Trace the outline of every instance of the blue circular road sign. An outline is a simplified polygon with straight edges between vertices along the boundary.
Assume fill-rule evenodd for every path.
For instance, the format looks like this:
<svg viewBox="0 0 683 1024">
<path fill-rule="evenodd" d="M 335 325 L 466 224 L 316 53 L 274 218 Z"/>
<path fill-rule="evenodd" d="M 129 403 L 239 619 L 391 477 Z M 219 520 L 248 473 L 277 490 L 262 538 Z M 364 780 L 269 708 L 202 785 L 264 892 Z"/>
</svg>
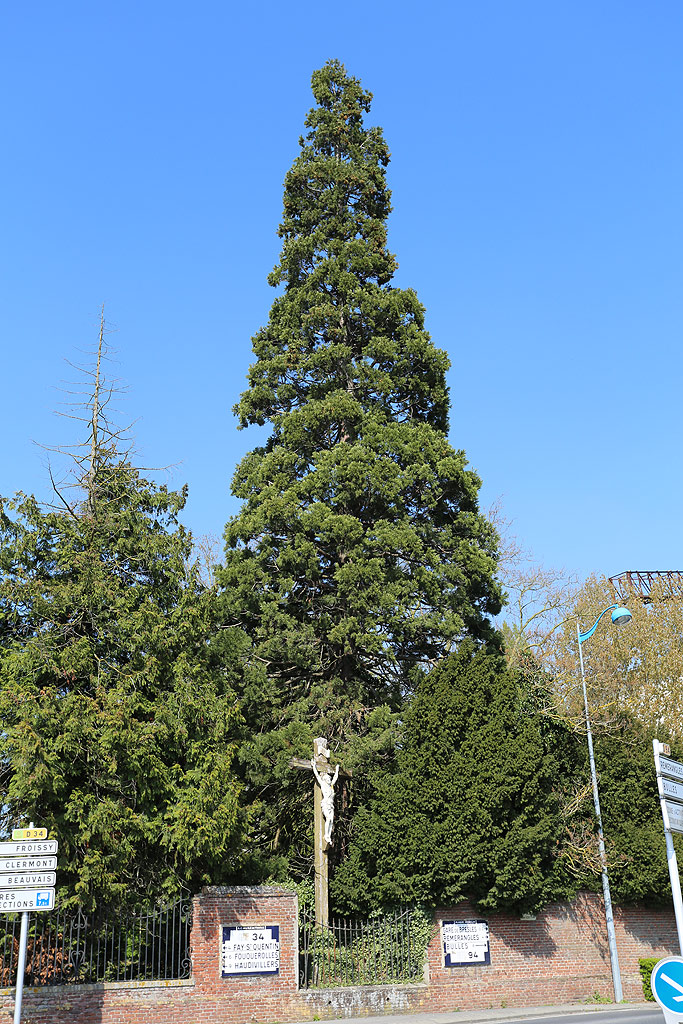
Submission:
<svg viewBox="0 0 683 1024">
<path fill-rule="evenodd" d="M 683 1020 L 683 957 L 673 956 L 660 960 L 655 966 L 651 975 L 651 989 L 656 1000 L 664 1010 L 680 1015 Z"/>
</svg>

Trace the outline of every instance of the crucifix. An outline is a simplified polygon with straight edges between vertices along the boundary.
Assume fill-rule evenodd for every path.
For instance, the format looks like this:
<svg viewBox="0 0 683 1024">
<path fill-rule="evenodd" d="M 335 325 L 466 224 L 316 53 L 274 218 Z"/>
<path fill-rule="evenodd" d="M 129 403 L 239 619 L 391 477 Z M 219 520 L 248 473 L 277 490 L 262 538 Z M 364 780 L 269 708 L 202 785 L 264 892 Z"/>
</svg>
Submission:
<svg viewBox="0 0 683 1024">
<path fill-rule="evenodd" d="M 290 760 L 290 766 L 312 771 L 315 779 L 314 806 L 315 917 L 317 927 L 327 927 L 329 919 L 328 884 L 329 871 L 328 864 L 328 849 L 332 844 L 332 833 L 334 822 L 334 786 L 340 774 L 347 777 L 351 777 L 351 772 L 342 770 L 338 764 L 333 769 L 330 760 L 330 753 L 326 738 L 319 737 L 314 740 L 314 757 L 310 760 L 295 757 Z"/>
</svg>

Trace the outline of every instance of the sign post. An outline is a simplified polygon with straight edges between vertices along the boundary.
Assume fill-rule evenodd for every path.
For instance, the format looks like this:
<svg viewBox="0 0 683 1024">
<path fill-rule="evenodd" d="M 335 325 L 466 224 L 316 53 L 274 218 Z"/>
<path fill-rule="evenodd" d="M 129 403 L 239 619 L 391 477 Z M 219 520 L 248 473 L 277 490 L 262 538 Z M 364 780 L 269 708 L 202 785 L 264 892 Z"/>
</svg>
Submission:
<svg viewBox="0 0 683 1024">
<path fill-rule="evenodd" d="M 43 912 L 54 908 L 56 875 L 50 869 L 56 867 L 56 856 L 58 845 L 55 840 L 47 840 L 47 829 L 35 828 L 32 821 L 29 828 L 13 829 L 11 842 L 0 842 L 0 854 L 5 855 L 0 861 L 0 867 L 5 873 L 0 874 L 0 910 L 22 910 L 17 970 L 13 1024 L 20 1024 L 22 1007 L 27 945 L 29 911 Z"/>
<path fill-rule="evenodd" d="M 28 924 L 29 912 L 22 912 L 20 936 L 15 997 L 14 1017 L 13 1024 L 20 1024 L 21 1020 L 21 1016 L 26 958 Z"/>
<path fill-rule="evenodd" d="M 672 837 L 672 830 L 683 834 L 683 768 L 683 764 L 672 759 L 668 756 L 670 752 L 669 747 L 655 739 L 653 745 L 658 790 L 665 834 L 667 858 L 680 952 L 683 956 L 683 901 L 676 855 Z"/>
</svg>

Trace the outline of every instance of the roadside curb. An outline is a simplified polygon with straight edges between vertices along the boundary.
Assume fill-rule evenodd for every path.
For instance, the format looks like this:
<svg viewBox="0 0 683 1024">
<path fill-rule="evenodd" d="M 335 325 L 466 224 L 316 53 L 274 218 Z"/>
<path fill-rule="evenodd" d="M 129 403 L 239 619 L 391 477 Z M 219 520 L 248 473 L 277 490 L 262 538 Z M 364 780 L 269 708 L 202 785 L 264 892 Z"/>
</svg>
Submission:
<svg viewBox="0 0 683 1024">
<path fill-rule="evenodd" d="M 501 1021 L 531 1020 L 553 1016 L 587 1014 L 599 1012 L 641 1012 L 646 1009 L 656 1009 L 657 1004 L 652 1002 L 624 1003 L 611 1003 L 597 1004 L 589 1003 L 542 1006 L 481 1009 L 469 1011 L 431 1012 L 354 1017 L 344 1019 L 359 1024 L 484 1024 L 484 1022 Z M 310 1024 L 309 1020 L 298 1024 Z"/>
<path fill-rule="evenodd" d="M 623 1002 L 618 1004 L 612 1003 L 599 1004 L 587 1003 L 552 1006 L 518 1008 L 498 1008 L 487 1010 L 465 1011 L 450 1013 L 427 1015 L 428 1020 L 424 1020 L 424 1024 L 446 1024 L 450 1021 L 466 1024 L 478 1024 L 478 1022 L 505 1020 L 531 1020 L 548 1016 L 571 1015 L 600 1012 L 608 1012 L 641 1011 L 648 1008 L 652 1009 L 657 1005 L 650 1002 L 629 1003 Z"/>
</svg>

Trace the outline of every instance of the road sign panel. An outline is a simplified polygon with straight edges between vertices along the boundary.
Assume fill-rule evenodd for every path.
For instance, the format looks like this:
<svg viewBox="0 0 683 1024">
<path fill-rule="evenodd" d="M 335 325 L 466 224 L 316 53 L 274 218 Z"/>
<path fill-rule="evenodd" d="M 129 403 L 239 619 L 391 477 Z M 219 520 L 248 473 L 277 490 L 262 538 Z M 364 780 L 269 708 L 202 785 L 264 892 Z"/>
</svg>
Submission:
<svg viewBox="0 0 683 1024">
<path fill-rule="evenodd" d="M 56 840 L 38 840 L 36 841 L 0 842 L 0 856 L 25 856 L 47 854 L 56 854 L 58 851 L 58 844 Z"/>
<path fill-rule="evenodd" d="M 51 871 L 45 872 L 22 872 L 11 873 L 0 873 L 0 890 L 20 888 L 53 887 L 56 883 L 56 873 Z"/>
<path fill-rule="evenodd" d="M 13 829 L 12 834 L 12 841 L 29 840 L 38 840 L 47 838 L 47 829 L 43 827 L 39 828 L 32 827 L 28 828 L 21 828 Z"/>
<path fill-rule="evenodd" d="M 668 800 L 663 800 L 663 805 L 666 811 L 666 817 L 668 820 L 668 826 L 669 830 L 674 832 L 683 833 L 683 805 L 674 803 Z"/>
<path fill-rule="evenodd" d="M 679 783 L 669 779 L 661 777 L 659 781 L 661 788 L 661 795 L 668 799 L 683 802 L 683 783 Z"/>
<path fill-rule="evenodd" d="M 490 964 L 489 926 L 485 920 L 471 920 L 441 921 L 441 934 L 445 967 L 461 967 L 476 964 Z"/>
<path fill-rule="evenodd" d="M 659 798 L 664 827 L 668 869 L 669 873 L 679 946 L 683 952 L 683 896 L 672 832 L 683 832 L 683 809 L 680 805 L 683 801 L 683 783 L 666 777 L 667 770 L 671 775 L 678 771 L 679 763 L 670 758 L 670 748 L 656 739 L 652 741 Z M 683 1005 L 672 1009 L 667 1009 L 662 1005 L 667 1024 L 683 1024 Z M 663 982 L 664 988 L 668 982 Z"/>
<path fill-rule="evenodd" d="M 221 948 L 221 977 L 249 974 L 279 974 L 280 966 L 280 925 L 242 927 L 238 925 L 228 926 L 222 925 L 220 931 L 222 935 Z"/>
<path fill-rule="evenodd" d="M 57 865 L 57 856 L 21 856 L 23 857 L 4 858 L 0 858 L 0 872 L 52 871 L 56 869 Z"/>
<path fill-rule="evenodd" d="M 659 761 L 660 765 L 660 773 L 664 776 L 683 782 L 683 763 L 674 760 L 660 755 Z"/>
<path fill-rule="evenodd" d="M 32 889 L 0 889 L 0 911 L 46 911 L 54 909 L 55 893 L 55 888 L 36 888 Z"/>
</svg>

